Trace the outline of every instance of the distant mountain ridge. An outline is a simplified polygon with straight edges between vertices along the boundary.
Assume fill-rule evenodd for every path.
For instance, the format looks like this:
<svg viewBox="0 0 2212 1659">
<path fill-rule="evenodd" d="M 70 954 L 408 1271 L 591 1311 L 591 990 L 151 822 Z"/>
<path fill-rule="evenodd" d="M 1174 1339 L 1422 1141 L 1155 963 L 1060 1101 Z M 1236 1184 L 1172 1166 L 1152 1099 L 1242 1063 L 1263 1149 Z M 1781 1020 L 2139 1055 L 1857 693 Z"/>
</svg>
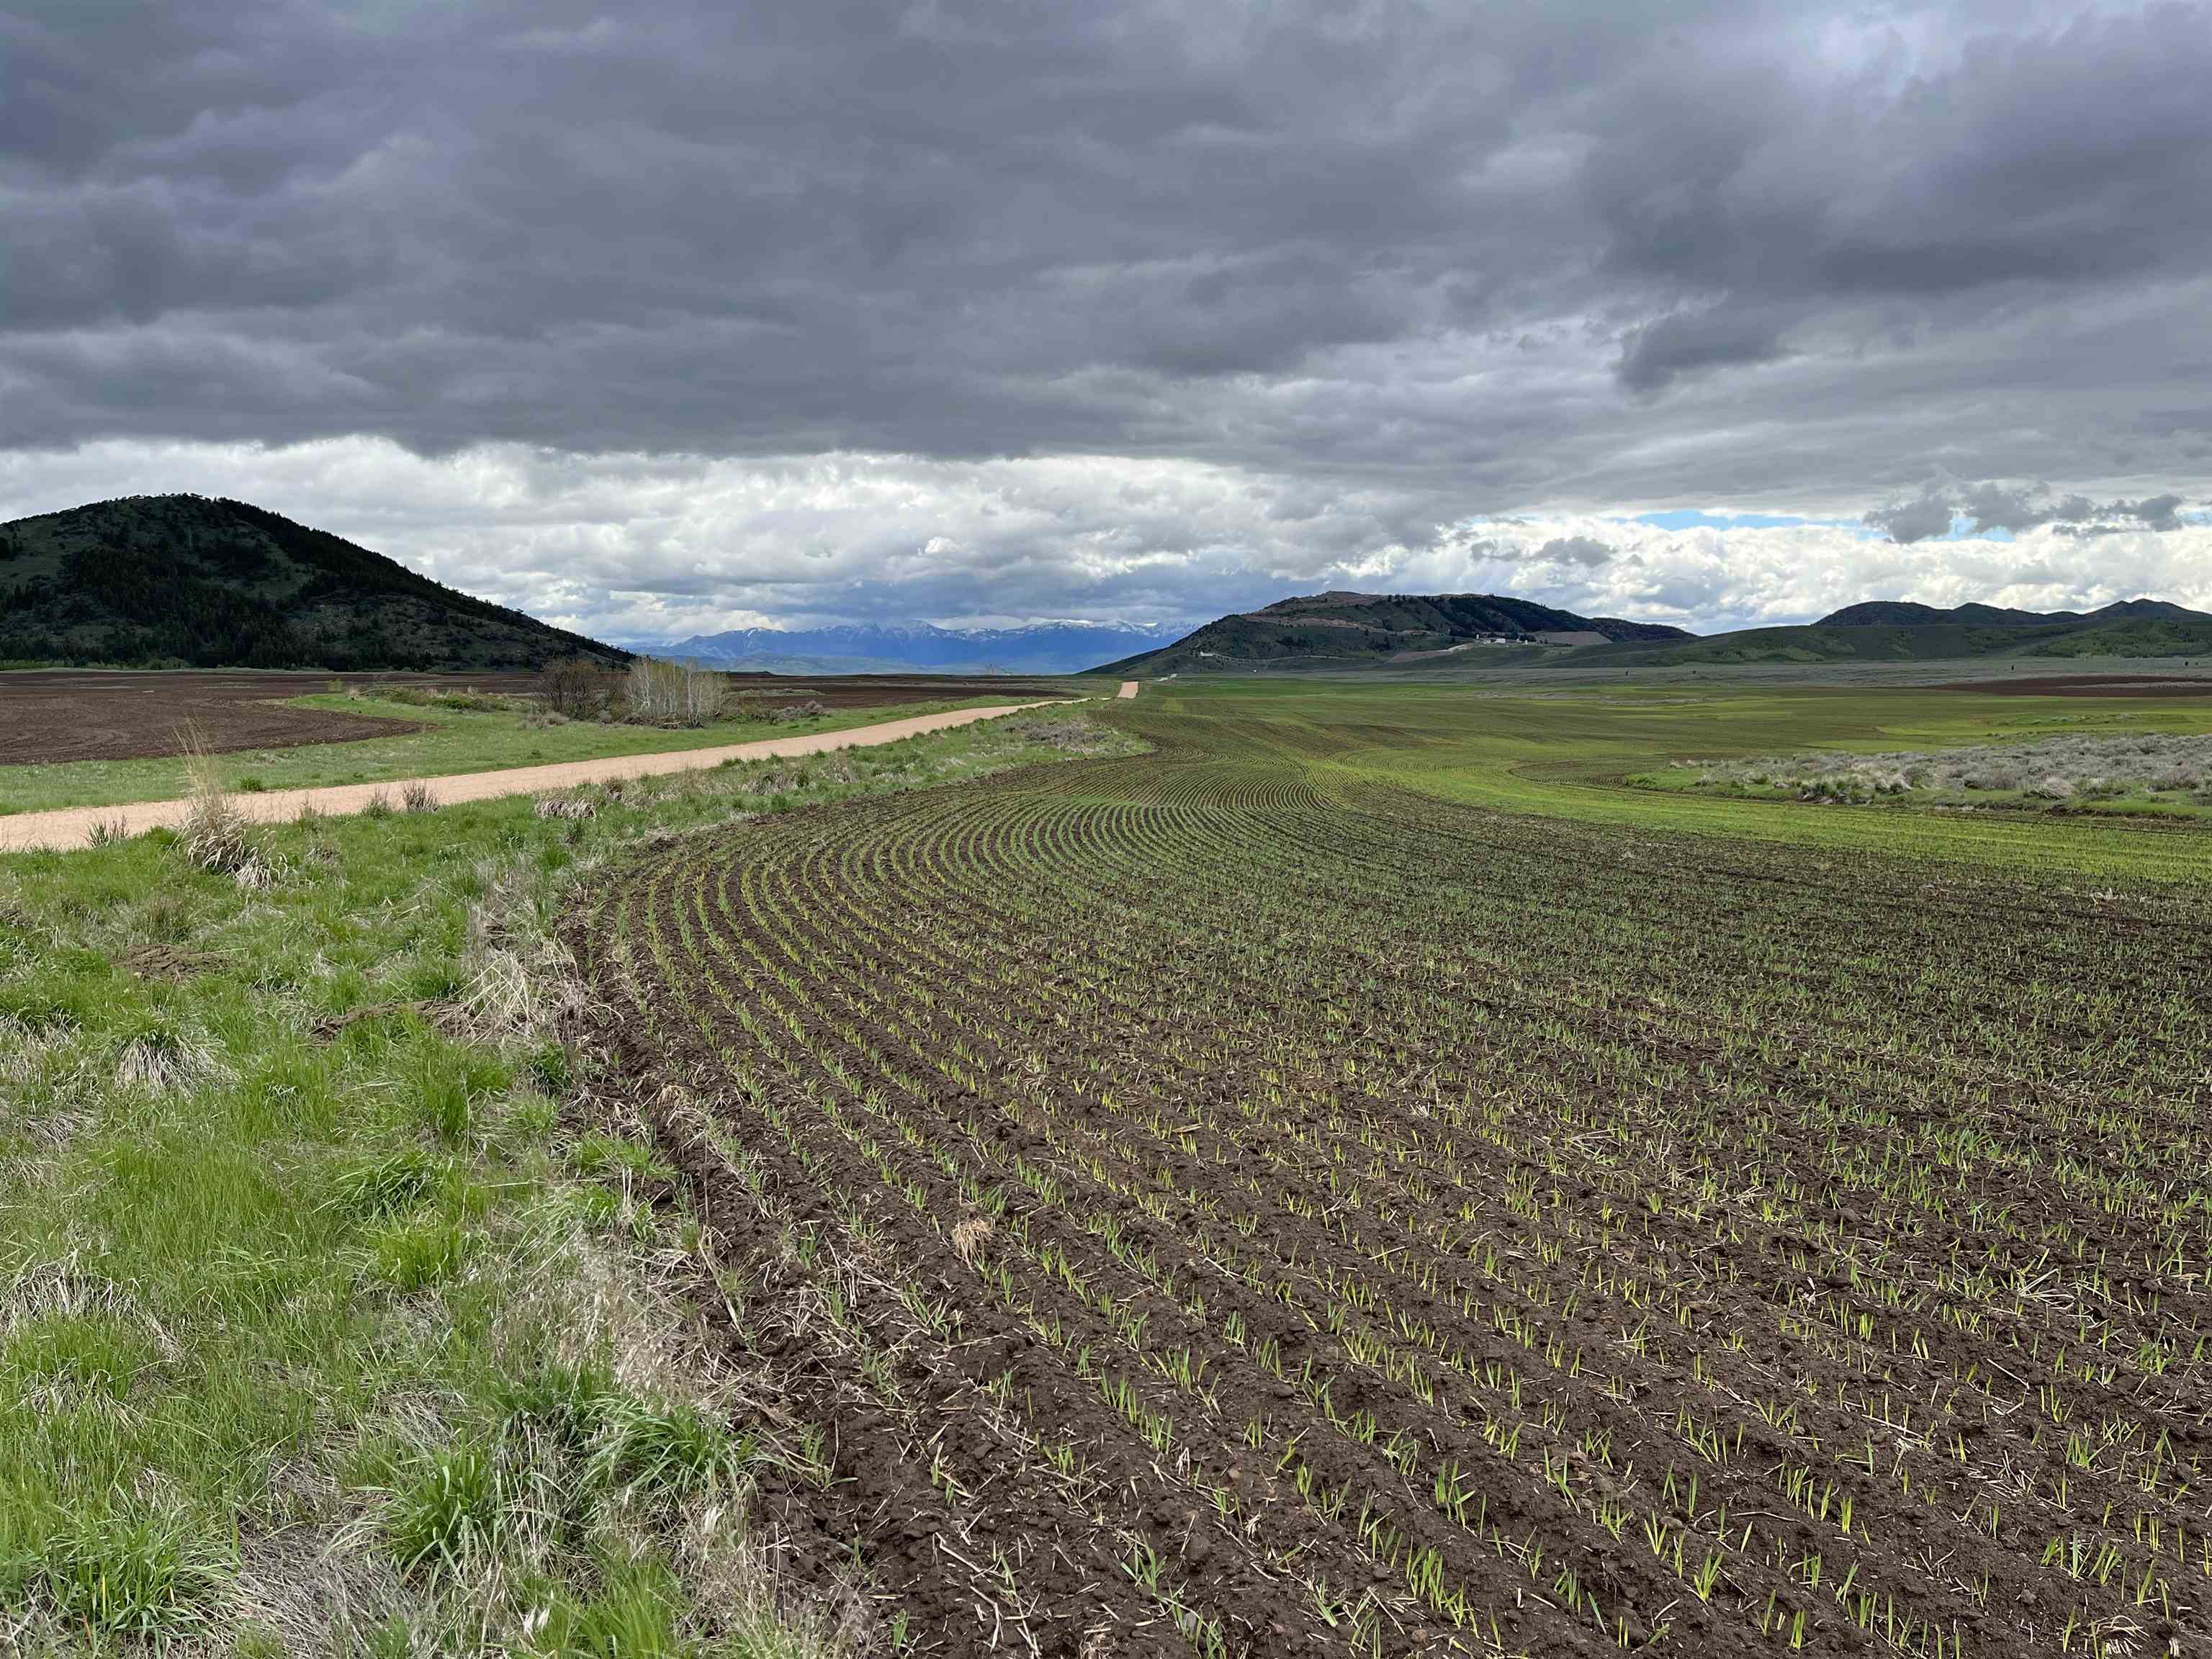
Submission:
<svg viewBox="0 0 2212 1659">
<path fill-rule="evenodd" d="M 752 628 L 674 641 L 634 641 L 635 649 L 725 668 L 795 673 L 846 673 L 896 672 L 1034 674 L 1070 674 L 1085 671 L 1106 658 L 1151 648 L 1182 633 L 1184 624 L 1145 625 L 1049 622 L 1006 628 L 942 628 L 929 624 L 839 624 L 811 629 Z"/>
<path fill-rule="evenodd" d="M 1588 617 L 1509 596 L 1376 594 L 1340 590 L 1281 600 L 1255 611 L 1225 615 L 1165 647 L 1103 665 L 1097 672 L 1133 674 L 1309 670 L 1331 672 L 1416 667 L 1500 647 L 1549 647 L 1562 654 L 1594 645 L 1691 640 L 1687 631 L 1669 625 Z"/>
<path fill-rule="evenodd" d="M 2029 611 L 1972 603 L 1946 608 L 1895 599 L 1849 605 L 1811 623 L 1743 629 L 1702 637 L 1670 625 L 1586 616 L 1507 595 L 1401 595 L 1339 590 L 1290 598 L 1197 626 L 1049 621 L 1004 629 L 850 623 L 810 629 L 759 628 L 628 645 L 718 667 L 801 674 L 917 672 L 1036 675 L 1451 670 L 1465 666 L 1611 668 L 1712 664 L 1923 660 L 1978 658 L 2212 656 L 2212 615 L 2143 597 L 2086 611 Z M 243 501 L 176 494 L 118 499 L 0 524 L 0 660 L 114 665 L 470 672 L 527 669 L 579 653 L 617 664 L 630 653 L 446 586 L 380 554 Z"/>
<path fill-rule="evenodd" d="M 111 665 L 478 672 L 535 669 L 551 660 L 583 654 L 613 663 L 629 653 L 437 583 L 384 556 L 242 501 L 179 495 L 120 498 L 0 525 L 0 659 Z"/>
<path fill-rule="evenodd" d="M 1911 601 L 1869 601 L 1846 606 L 1822 617 L 1810 626 L 1837 627 L 1879 626 L 1909 627 L 1953 624 L 1993 626 L 2028 626 L 2047 622 L 2054 616 L 2070 616 L 2075 613 L 2039 613 L 1970 603 L 1946 610 Z"/>
<path fill-rule="evenodd" d="M 2043 658 L 2191 656 L 2212 652 L 2212 616 L 2165 601 L 2137 598 L 2087 611 L 2034 612 L 1972 604 L 1945 609 L 1905 601 L 1874 601 L 1846 606 L 1812 623 L 1740 630 L 1668 645 L 1623 644 L 1587 653 L 1577 661 L 1588 665 L 1680 665 L 1698 664 L 1924 660 L 1984 657 Z"/>
</svg>

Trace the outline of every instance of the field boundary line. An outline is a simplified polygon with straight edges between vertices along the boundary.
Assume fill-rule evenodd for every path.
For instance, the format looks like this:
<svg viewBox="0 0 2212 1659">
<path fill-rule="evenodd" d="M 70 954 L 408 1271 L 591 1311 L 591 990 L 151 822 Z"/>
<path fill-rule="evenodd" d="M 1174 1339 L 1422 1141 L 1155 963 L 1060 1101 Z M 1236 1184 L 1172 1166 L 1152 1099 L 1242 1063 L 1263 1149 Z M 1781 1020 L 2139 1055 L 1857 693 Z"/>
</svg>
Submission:
<svg viewBox="0 0 2212 1659">
<path fill-rule="evenodd" d="M 397 806 L 401 793 L 415 783 L 430 789 L 438 805 L 554 791 L 590 783 L 706 769 L 728 762 L 800 757 L 850 748 L 877 746 L 1024 711 L 1088 700 L 1057 698 L 939 712 L 837 731 L 697 749 L 621 756 L 460 774 L 233 794 L 228 798 L 244 817 L 258 822 L 287 822 L 307 810 L 325 816 L 349 816 L 368 810 L 379 799 Z M 95 827 L 120 825 L 123 833 L 133 836 L 157 827 L 181 825 L 193 808 L 191 798 L 0 815 L 0 853 L 74 849 L 90 845 Z"/>
</svg>

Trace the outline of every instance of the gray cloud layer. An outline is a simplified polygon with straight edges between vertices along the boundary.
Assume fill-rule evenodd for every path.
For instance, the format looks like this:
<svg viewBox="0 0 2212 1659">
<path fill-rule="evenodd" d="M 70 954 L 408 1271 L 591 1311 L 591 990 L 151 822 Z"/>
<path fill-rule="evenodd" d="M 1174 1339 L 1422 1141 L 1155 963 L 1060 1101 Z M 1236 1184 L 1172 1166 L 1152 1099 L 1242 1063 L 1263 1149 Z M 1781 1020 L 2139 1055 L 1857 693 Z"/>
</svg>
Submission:
<svg viewBox="0 0 2212 1659">
<path fill-rule="evenodd" d="M 1990 528 L 2098 521 L 2049 498 L 1976 500 L 1948 479 L 2052 478 L 2154 532 L 2212 484 L 2212 13 L 2203 5 L 1881 4 L 1320 3 L 1023 5 L 1000 0 L 607 6 L 582 1 L 16 0 L 0 18 L 0 447 L 45 451 L 110 438 L 270 444 L 368 434 L 430 455 L 514 444 L 580 455 L 1113 457 L 1218 467 L 1312 504 L 1306 556 L 1429 544 L 1439 526 L 1502 513 L 1731 503 L 1871 518 L 1902 542 L 1943 535 L 1959 512 Z M 867 539 L 927 543 L 935 506 L 882 501 Z"/>
<path fill-rule="evenodd" d="M 2017 533 L 2049 525 L 2069 535 L 2097 535 L 2124 530 L 2176 531 L 2182 527 L 2183 497 L 2172 492 L 2136 501 L 2120 500 L 2100 504 L 2080 494 L 2058 496 L 2044 486 L 2016 486 L 1990 481 L 1966 488 L 1936 480 L 1915 495 L 1871 509 L 1864 521 L 1904 545 L 1948 534 L 1960 520 L 1973 532 Z"/>
</svg>

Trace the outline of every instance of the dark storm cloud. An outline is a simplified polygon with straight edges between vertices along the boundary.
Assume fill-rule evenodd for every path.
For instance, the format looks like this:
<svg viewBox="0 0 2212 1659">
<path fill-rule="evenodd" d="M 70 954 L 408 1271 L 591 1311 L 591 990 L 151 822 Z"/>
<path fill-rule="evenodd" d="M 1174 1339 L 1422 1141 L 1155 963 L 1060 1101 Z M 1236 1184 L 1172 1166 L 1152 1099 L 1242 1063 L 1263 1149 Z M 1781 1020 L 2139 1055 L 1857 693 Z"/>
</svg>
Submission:
<svg viewBox="0 0 2212 1659">
<path fill-rule="evenodd" d="M 1763 362 L 1781 355 L 1781 326 L 1773 315 L 1721 307 L 1666 317 L 1633 329 L 1626 340 L 1618 370 L 1622 385 L 1632 392 L 1649 392 L 1664 389 L 1681 375 L 1717 368 Z"/>
<path fill-rule="evenodd" d="M 1962 493 L 1959 507 L 1982 530 L 2002 530 L 2015 532 L 2059 521 L 2078 521 L 2092 517 L 2098 509 L 2087 497 L 2078 495 L 2051 500 L 2045 491 L 1985 483 Z"/>
<path fill-rule="evenodd" d="M 1582 535 L 1548 539 L 1537 550 L 1538 559 L 1571 564 L 1586 568 L 1592 568 L 1609 563 L 1614 556 L 1613 550 L 1596 539 Z"/>
<path fill-rule="evenodd" d="M 2051 525 L 2067 535 L 2097 535 L 2144 531 L 2163 532 L 2180 529 L 2184 498 L 2172 492 L 2136 501 L 2118 500 L 2100 504 L 2079 493 L 2059 496 L 2043 486 L 1989 482 L 1966 487 L 1940 482 L 1930 483 L 1917 495 L 1871 509 L 1863 520 L 1902 545 L 1948 534 L 1960 518 L 1976 532 L 1996 531 L 2016 533 Z"/>
<path fill-rule="evenodd" d="M 2065 284 L 2193 266 L 2212 246 L 2212 219 L 2203 211 L 2203 181 L 2212 155 L 2212 120 L 2200 78 L 2212 58 L 2203 8 L 2164 4 L 2132 15 L 2087 15 L 2053 27 L 2024 7 L 2010 30 L 1980 30 L 1960 16 L 1952 53 L 1900 80 L 1902 36 L 1862 63 L 1788 70 L 1758 43 L 1701 55 L 1680 51 L 1656 52 L 1626 84 L 1620 118 L 1607 125 L 1585 177 L 1617 269 L 1679 283 L 1690 290 L 1809 299 L 1944 295 L 2015 283 Z"/>
<path fill-rule="evenodd" d="M 2180 525 L 2179 510 L 2184 504 L 2181 496 L 2169 493 L 2134 502 L 2116 504 L 2116 510 L 2125 516 L 2139 520 L 2145 528 L 2160 532 L 2178 529 Z"/>
<path fill-rule="evenodd" d="M 1175 459 L 1398 495 L 1355 515 L 1419 539 L 1455 519 L 1540 503 L 1894 500 L 1901 542 L 1948 530 L 1913 493 L 1926 475 L 2196 488 L 2212 464 L 2202 387 L 2211 363 L 2212 17 L 2197 3 L 2112 10 L 1975 0 L 1940 6 L 1324 3 L 1024 5 L 1004 0 L 603 5 L 583 0 L 18 0 L 0 20 L 0 446 L 46 448 L 115 435 L 274 443 L 366 433 L 434 454 L 501 441 L 565 450 L 737 456 L 855 451 L 951 459 L 1095 453 Z"/>
<path fill-rule="evenodd" d="M 1866 524 L 1887 532 L 1890 538 L 1899 544 L 1910 544 L 1944 535 L 1952 530 L 1956 511 L 1952 491 L 1933 487 L 1919 495 L 1869 510 L 1865 516 Z"/>
</svg>

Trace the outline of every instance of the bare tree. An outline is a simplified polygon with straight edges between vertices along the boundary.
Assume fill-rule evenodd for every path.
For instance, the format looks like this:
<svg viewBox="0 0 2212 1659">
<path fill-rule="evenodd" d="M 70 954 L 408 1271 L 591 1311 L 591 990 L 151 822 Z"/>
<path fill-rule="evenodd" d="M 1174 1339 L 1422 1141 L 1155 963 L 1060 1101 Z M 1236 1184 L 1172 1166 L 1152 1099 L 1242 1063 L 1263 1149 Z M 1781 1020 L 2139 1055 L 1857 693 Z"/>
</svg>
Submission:
<svg viewBox="0 0 2212 1659">
<path fill-rule="evenodd" d="M 728 691 L 723 676 L 693 665 L 641 657 L 633 661 L 622 689 L 623 719 L 632 723 L 668 726 L 696 726 L 709 724 L 720 717 Z"/>
<path fill-rule="evenodd" d="M 589 719 L 596 715 L 611 694 L 611 676 L 593 659 L 580 656 L 549 663 L 541 670 L 539 691 L 548 709 L 570 719 Z"/>
</svg>

